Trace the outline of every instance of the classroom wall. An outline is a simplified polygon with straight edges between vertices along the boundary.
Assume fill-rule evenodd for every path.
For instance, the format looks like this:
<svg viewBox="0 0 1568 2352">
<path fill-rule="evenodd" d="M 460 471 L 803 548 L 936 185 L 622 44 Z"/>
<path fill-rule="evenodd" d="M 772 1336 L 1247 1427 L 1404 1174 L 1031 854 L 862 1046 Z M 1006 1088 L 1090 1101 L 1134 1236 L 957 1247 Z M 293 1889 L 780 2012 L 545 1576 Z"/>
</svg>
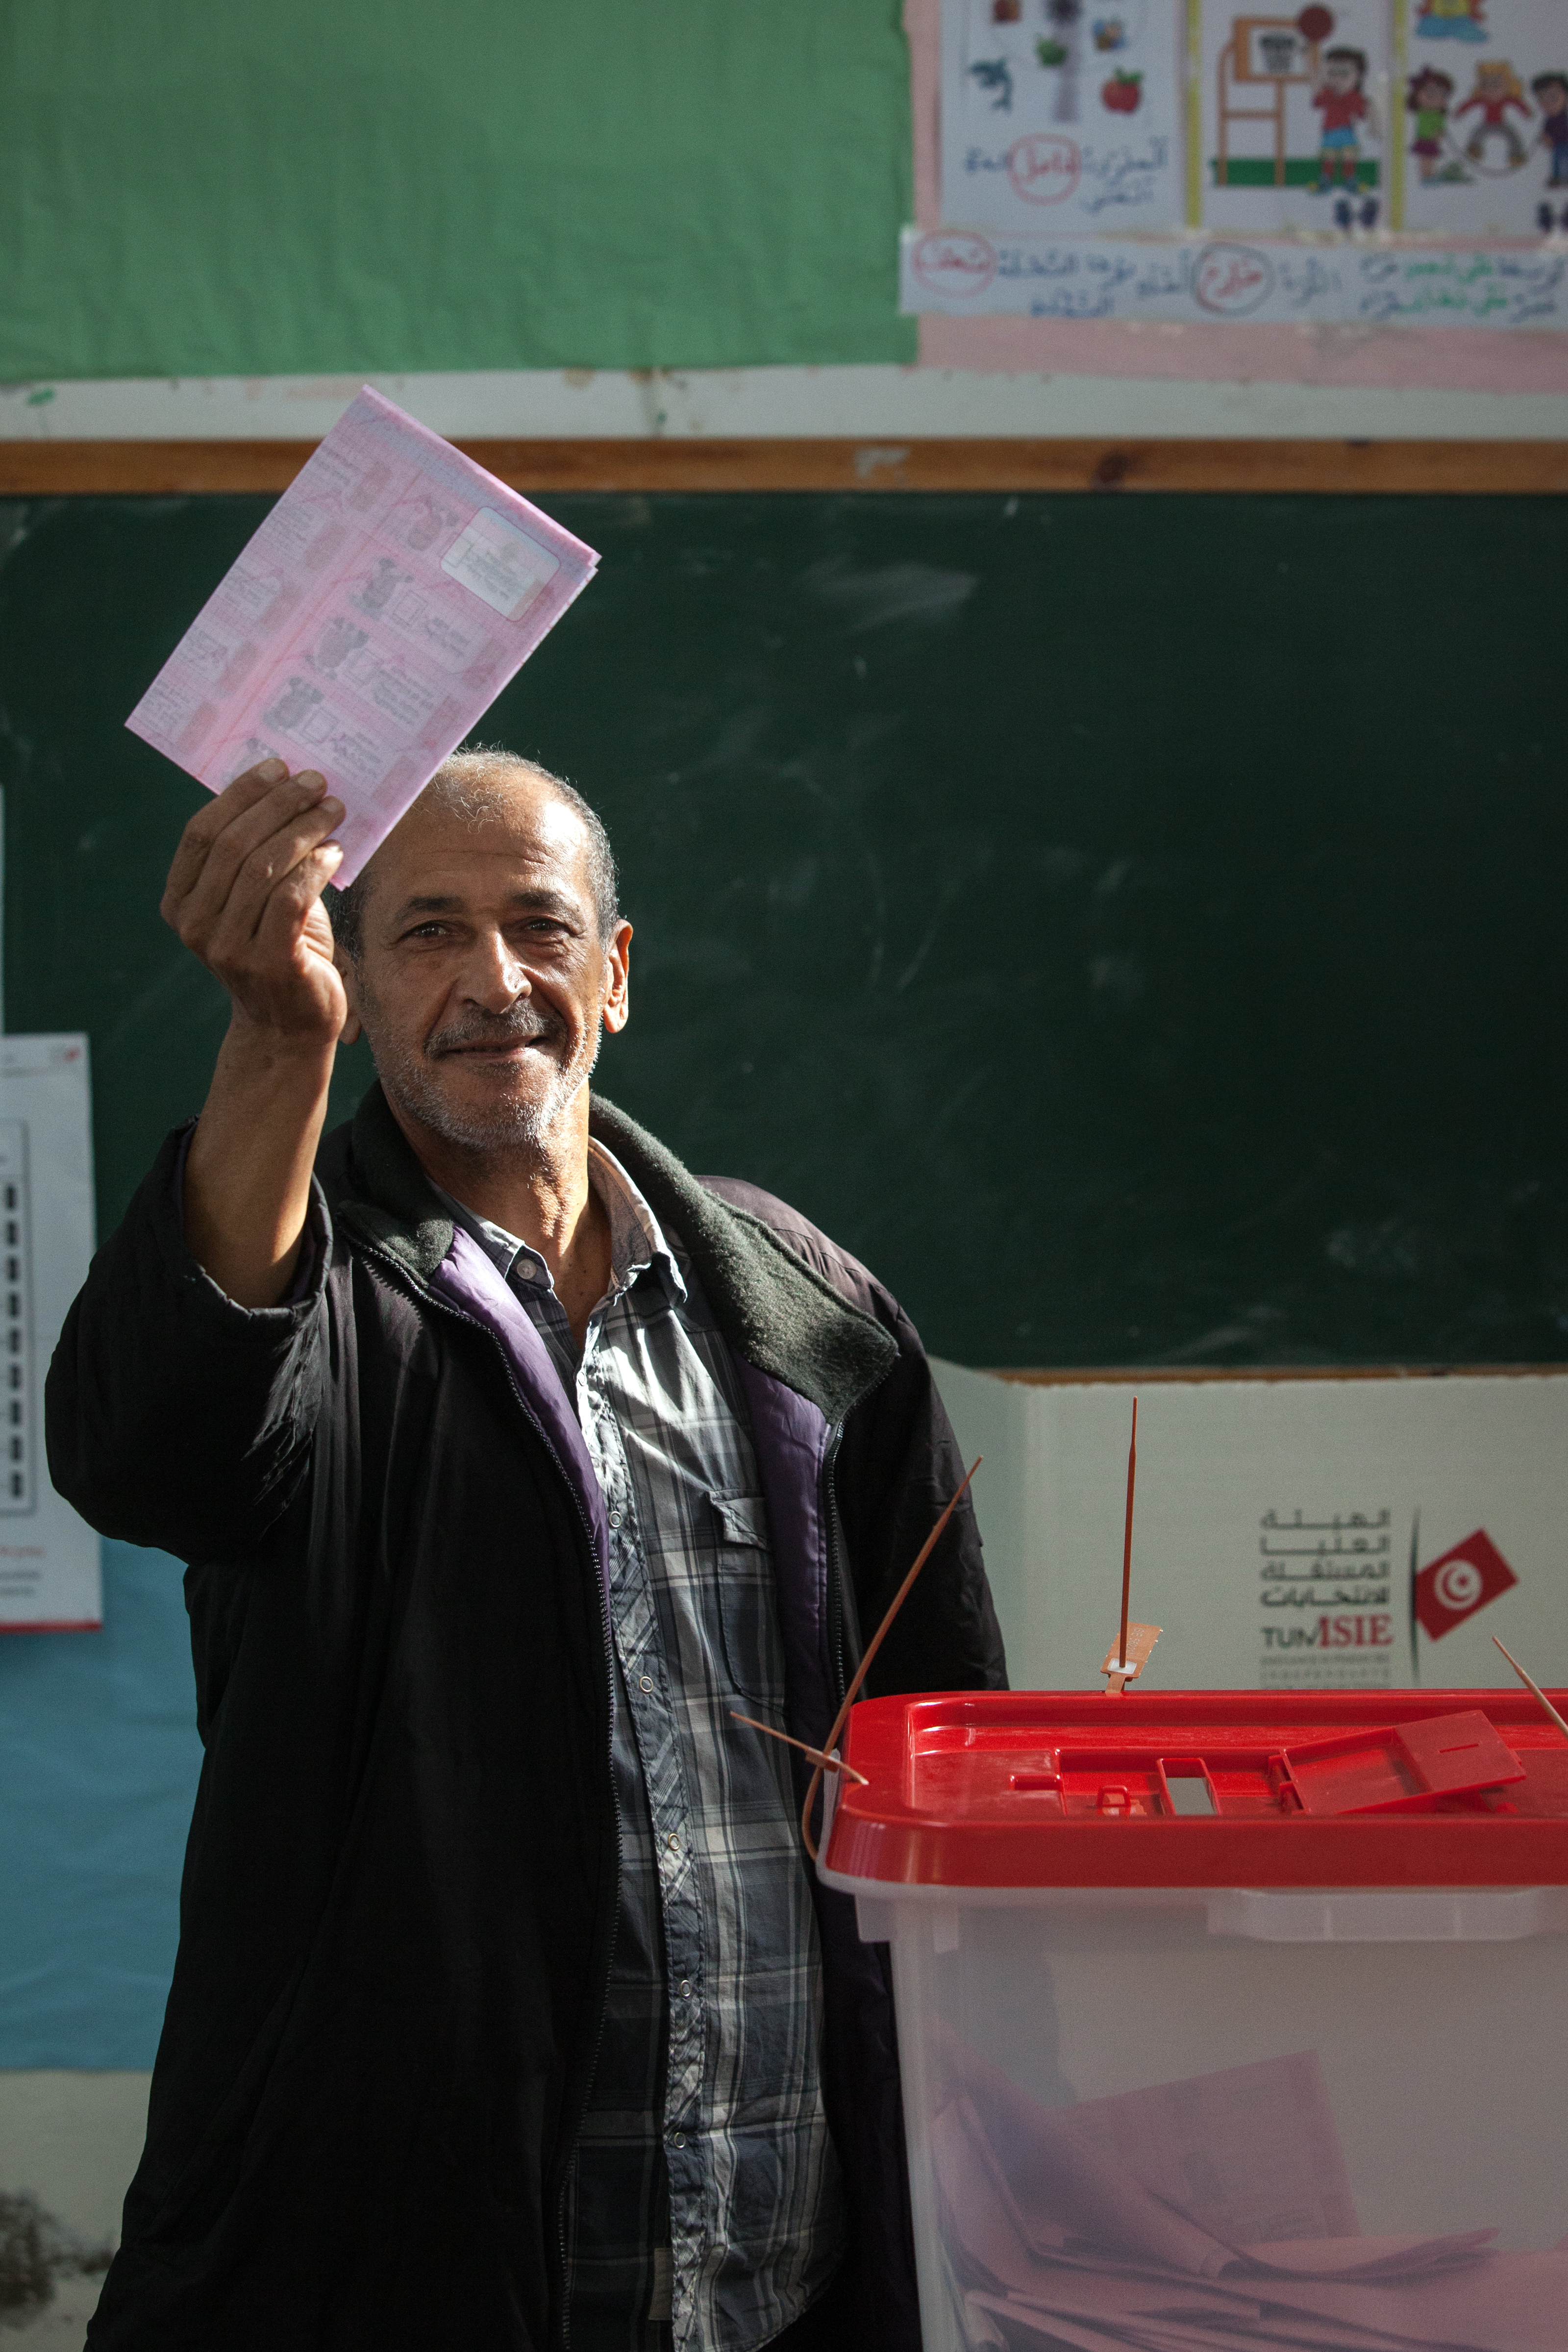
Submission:
<svg viewBox="0 0 1568 2352">
<path fill-rule="evenodd" d="M 0 89 L 0 436 L 316 433 L 369 374 L 447 434 L 1062 434 L 1547 436 L 1568 433 L 1568 336 L 1328 328 L 1257 336 L 1056 320 L 918 320 L 897 314 L 897 234 L 936 202 L 935 0 L 797 0 L 770 10 L 691 0 L 661 9 L 612 0 L 591 11 L 549 9 L 541 0 L 455 0 L 436 13 L 402 0 L 349 0 L 325 12 L 288 0 L 226 10 L 162 0 L 130 12 L 102 0 L 15 0 Z"/>
<path fill-rule="evenodd" d="M 0 89 L 0 217 L 26 226 L 0 239 L 0 379 L 531 366 L 631 368 L 913 359 L 915 326 L 896 315 L 895 239 L 913 202 L 908 62 L 895 0 L 789 0 L 786 6 L 737 8 L 729 0 L 604 0 L 591 9 L 543 5 L 543 0 L 256 0 L 243 10 L 191 0 L 13 0 Z"/>
</svg>

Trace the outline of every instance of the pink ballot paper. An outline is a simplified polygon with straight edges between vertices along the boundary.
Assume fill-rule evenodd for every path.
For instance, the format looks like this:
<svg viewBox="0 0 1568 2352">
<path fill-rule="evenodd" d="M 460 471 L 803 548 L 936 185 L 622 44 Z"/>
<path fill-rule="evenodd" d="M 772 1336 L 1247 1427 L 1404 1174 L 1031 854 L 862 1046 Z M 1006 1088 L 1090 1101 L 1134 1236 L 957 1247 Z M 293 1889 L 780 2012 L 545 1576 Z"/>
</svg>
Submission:
<svg viewBox="0 0 1568 2352">
<path fill-rule="evenodd" d="M 347 885 L 592 575 L 598 554 L 432 432 L 365 387 L 271 510 L 130 716 L 127 726 L 214 793 L 269 755 L 322 773 L 348 812 L 335 835 L 345 853 L 333 880 Z"/>
</svg>

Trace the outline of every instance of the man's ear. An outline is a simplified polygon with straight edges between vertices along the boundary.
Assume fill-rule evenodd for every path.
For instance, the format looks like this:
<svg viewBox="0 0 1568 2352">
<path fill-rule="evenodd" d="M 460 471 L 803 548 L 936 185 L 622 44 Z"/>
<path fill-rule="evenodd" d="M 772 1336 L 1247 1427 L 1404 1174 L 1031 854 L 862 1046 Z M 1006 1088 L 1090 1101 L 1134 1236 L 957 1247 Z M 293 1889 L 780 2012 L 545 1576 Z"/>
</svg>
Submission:
<svg viewBox="0 0 1568 2352">
<path fill-rule="evenodd" d="M 612 1034 L 620 1033 L 630 1018 L 629 993 L 629 951 L 633 928 L 623 921 L 617 929 L 606 950 L 606 991 L 602 1007 L 604 1026 Z"/>
<path fill-rule="evenodd" d="M 357 998 L 357 992 L 353 965 L 340 949 L 335 949 L 333 961 L 343 984 L 347 1002 L 346 1016 L 337 1042 L 340 1045 L 351 1045 L 359 1041 L 363 1033 Z"/>
</svg>

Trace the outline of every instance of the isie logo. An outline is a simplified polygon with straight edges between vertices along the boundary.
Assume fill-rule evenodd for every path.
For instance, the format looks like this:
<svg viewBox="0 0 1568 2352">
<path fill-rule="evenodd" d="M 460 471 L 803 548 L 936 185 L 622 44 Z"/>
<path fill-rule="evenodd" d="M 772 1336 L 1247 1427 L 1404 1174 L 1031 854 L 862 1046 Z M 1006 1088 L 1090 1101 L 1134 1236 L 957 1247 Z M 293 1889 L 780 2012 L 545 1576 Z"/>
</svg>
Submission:
<svg viewBox="0 0 1568 2352">
<path fill-rule="evenodd" d="M 1439 1639 L 1517 1583 L 1517 1577 L 1484 1530 L 1479 1529 L 1418 1571 L 1413 1581 L 1414 1613 L 1430 1639 Z"/>
</svg>

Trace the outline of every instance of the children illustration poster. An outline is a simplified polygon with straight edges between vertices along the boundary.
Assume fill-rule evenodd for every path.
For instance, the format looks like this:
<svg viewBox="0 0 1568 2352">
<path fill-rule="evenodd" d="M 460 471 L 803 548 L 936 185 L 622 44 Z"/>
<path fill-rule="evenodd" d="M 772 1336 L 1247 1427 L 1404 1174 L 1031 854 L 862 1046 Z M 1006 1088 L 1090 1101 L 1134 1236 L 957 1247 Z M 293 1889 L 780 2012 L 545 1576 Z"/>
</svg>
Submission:
<svg viewBox="0 0 1568 2352">
<path fill-rule="evenodd" d="M 1055 236 L 1179 227 L 1185 214 L 1185 157 L 1182 60 L 1186 0 L 946 0 L 943 12 L 942 129 L 943 211 L 948 224 L 981 230 Z"/>
<path fill-rule="evenodd" d="M 910 313 L 1159 323 L 1346 324 L 1563 331 L 1568 325 L 1568 0 L 907 0 L 919 122 L 939 129 L 915 226 L 902 238 L 901 307 Z M 940 113 L 925 111 L 936 81 Z"/>
<path fill-rule="evenodd" d="M 1389 226 L 1390 11 L 1386 0 L 1343 0 L 1295 7 L 1242 4 L 1203 6 L 1199 65 L 1202 218 L 1205 226 L 1255 233 L 1291 229 L 1373 232 Z"/>
<path fill-rule="evenodd" d="M 1568 6 L 1563 0 L 1409 0 L 1399 119 L 1406 151 L 1404 224 L 1409 230 L 1458 235 L 1546 235 L 1568 230 Z"/>
</svg>

